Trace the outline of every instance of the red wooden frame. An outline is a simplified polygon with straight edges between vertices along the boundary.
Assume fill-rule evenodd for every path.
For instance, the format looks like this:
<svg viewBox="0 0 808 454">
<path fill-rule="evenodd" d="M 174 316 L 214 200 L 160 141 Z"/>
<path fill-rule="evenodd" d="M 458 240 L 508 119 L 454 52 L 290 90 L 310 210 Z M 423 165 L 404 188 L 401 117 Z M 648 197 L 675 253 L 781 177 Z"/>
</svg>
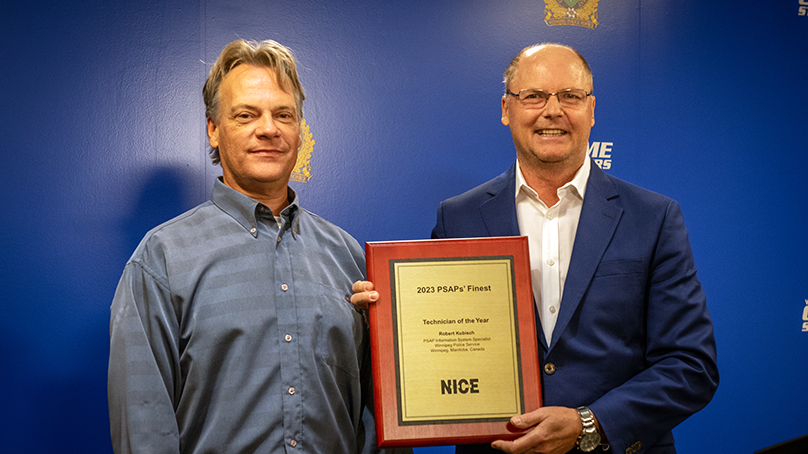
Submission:
<svg viewBox="0 0 808 454">
<path fill-rule="evenodd" d="M 517 310 L 519 357 L 521 364 L 521 393 L 524 405 L 523 412 L 533 411 L 542 405 L 534 306 L 531 283 L 527 237 L 493 237 L 488 238 L 378 242 L 366 242 L 367 273 L 380 295 L 380 302 L 370 305 L 369 316 L 373 369 L 377 440 L 380 447 L 449 445 L 471 443 L 486 443 L 498 439 L 516 439 L 523 433 L 505 421 L 447 423 L 438 420 L 433 423 L 399 424 L 399 417 L 396 363 L 390 265 L 390 260 L 413 259 L 512 256 Z"/>
</svg>

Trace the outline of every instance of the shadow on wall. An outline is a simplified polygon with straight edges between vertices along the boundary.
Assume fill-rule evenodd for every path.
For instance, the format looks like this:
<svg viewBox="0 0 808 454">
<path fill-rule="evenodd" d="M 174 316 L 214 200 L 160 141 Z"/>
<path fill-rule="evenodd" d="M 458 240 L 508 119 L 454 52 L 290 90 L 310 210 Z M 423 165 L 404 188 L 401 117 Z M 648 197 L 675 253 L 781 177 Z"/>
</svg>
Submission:
<svg viewBox="0 0 808 454">
<path fill-rule="evenodd" d="M 192 176 L 183 167 L 164 167 L 154 170 L 142 185 L 137 203 L 126 218 L 122 221 L 121 229 L 125 237 L 129 255 L 133 252 L 147 232 L 157 226 L 181 214 L 201 202 L 191 200 L 189 188 L 191 187 Z M 121 271 L 125 264 L 121 263 Z"/>
</svg>

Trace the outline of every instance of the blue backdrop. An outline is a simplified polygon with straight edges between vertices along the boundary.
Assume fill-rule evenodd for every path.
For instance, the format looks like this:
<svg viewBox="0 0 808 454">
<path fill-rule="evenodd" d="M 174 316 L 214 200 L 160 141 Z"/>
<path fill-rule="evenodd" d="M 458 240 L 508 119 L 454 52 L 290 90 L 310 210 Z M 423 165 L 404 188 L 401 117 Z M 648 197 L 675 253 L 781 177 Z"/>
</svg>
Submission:
<svg viewBox="0 0 808 454">
<path fill-rule="evenodd" d="M 201 88 L 210 65 L 224 45 L 235 38 L 275 39 L 295 50 L 306 95 L 304 113 L 315 142 L 309 182 L 293 184 L 306 207 L 345 228 L 360 241 L 427 238 L 434 224 L 437 203 L 503 172 L 516 157 L 508 129 L 500 124 L 501 74 L 513 55 L 526 45 L 550 40 L 575 46 L 587 57 L 595 74 L 596 116 L 590 147 L 610 173 L 676 198 L 683 207 L 699 272 L 715 324 L 722 381 L 713 402 L 675 430 L 680 453 L 747 452 L 806 433 L 808 360 L 808 250 L 806 189 L 808 106 L 808 0 L 711 2 L 690 0 L 587 0 L 597 7 L 597 28 L 547 24 L 544 20 L 545 0 L 360 1 L 144 0 L 138 2 L 5 0 L 0 5 L 0 89 L 4 176 L 0 182 L 3 203 L 0 221 L 0 451 L 14 453 L 110 453 L 106 392 L 109 306 L 124 263 L 146 230 L 205 200 L 220 169 L 208 163 Z M 430 448 L 421 452 L 448 452 L 449 448 Z"/>
</svg>

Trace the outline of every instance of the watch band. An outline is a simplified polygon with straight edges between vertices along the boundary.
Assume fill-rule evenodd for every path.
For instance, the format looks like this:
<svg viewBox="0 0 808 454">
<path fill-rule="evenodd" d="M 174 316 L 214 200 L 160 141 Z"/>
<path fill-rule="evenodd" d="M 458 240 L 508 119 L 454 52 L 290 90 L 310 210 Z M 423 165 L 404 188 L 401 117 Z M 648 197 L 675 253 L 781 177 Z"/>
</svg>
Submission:
<svg viewBox="0 0 808 454">
<path fill-rule="evenodd" d="M 584 406 L 576 408 L 581 419 L 583 429 L 577 440 L 577 447 L 583 452 L 591 452 L 600 445 L 601 437 L 595 424 L 594 416 L 590 409 Z"/>
</svg>

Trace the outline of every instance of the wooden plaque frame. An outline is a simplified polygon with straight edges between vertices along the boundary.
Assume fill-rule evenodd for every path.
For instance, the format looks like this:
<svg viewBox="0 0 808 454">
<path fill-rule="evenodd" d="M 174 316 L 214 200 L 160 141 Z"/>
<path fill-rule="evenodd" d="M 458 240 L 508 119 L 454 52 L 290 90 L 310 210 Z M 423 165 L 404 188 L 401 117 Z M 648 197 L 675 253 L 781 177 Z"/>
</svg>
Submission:
<svg viewBox="0 0 808 454">
<path fill-rule="evenodd" d="M 535 316 L 527 237 L 492 237 L 488 238 L 376 242 L 366 242 L 367 275 L 380 295 L 379 301 L 369 307 L 369 319 L 373 370 L 377 441 L 380 447 L 449 445 L 471 443 L 487 443 L 497 439 L 516 439 L 523 433 L 508 423 L 510 417 L 537 409 L 542 406 Z M 495 418 L 488 417 L 408 422 L 401 417 L 401 391 L 399 387 L 399 368 L 397 327 L 395 317 L 396 296 L 394 292 L 394 264 L 404 261 L 429 263 L 448 260 L 483 260 L 490 259 L 508 259 L 512 265 L 513 316 L 515 355 L 519 368 L 520 408 L 513 414 Z"/>
</svg>

